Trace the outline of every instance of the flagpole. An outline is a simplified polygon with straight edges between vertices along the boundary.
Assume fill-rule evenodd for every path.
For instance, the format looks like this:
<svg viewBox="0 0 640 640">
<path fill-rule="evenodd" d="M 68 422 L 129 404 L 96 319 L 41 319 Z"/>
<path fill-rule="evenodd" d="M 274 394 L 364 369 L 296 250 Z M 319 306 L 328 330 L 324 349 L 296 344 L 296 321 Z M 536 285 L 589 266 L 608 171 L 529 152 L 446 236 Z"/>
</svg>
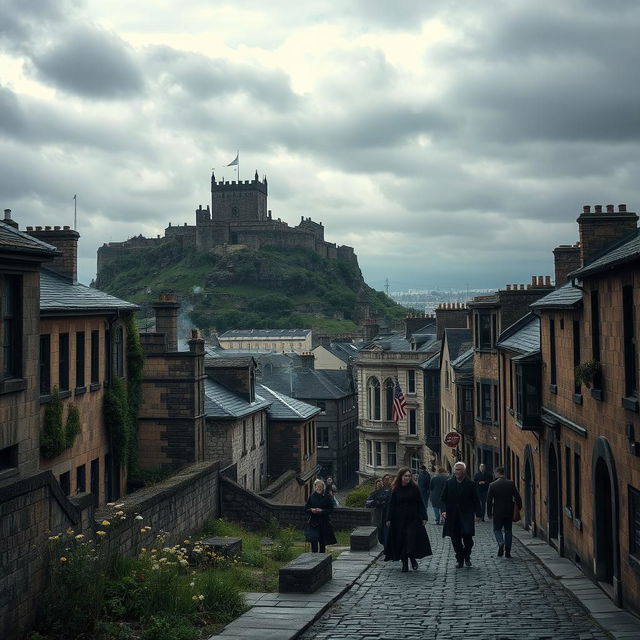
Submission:
<svg viewBox="0 0 640 640">
<path fill-rule="evenodd" d="M 237 162 L 237 180 L 238 184 L 240 183 L 239 174 L 240 161 L 239 158 L 239 148 L 237 151 L 238 164 Z"/>
<path fill-rule="evenodd" d="M 74 230 L 78 231 L 77 230 L 77 196 L 78 195 L 74 194 Z"/>
</svg>

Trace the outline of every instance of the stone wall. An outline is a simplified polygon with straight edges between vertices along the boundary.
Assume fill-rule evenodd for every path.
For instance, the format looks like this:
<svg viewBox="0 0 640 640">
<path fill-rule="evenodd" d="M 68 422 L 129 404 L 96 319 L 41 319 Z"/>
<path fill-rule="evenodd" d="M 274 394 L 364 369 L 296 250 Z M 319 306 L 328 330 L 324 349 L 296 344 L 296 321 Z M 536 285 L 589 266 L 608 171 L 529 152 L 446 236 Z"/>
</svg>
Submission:
<svg viewBox="0 0 640 640">
<path fill-rule="evenodd" d="M 297 475 L 295 471 L 291 470 L 284 473 L 262 491 L 260 492 L 260 496 L 266 499 L 279 504 L 296 504 L 302 494 L 300 485 L 297 480 Z"/>
<path fill-rule="evenodd" d="M 168 534 L 166 544 L 171 545 L 198 531 L 208 519 L 219 517 L 220 513 L 218 496 L 219 476 L 219 462 L 200 462 L 185 468 L 163 482 L 143 489 L 125 497 L 118 503 L 119 507 L 107 507 L 97 512 L 95 518 L 97 528 L 103 520 L 109 520 L 108 534 L 103 540 L 103 544 L 108 544 L 110 549 L 125 554 L 137 553 L 141 547 L 148 546 L 162 531 Z M 118 510 L 125 511 L 126 519 L 122 520 L 113 515 Z M 152 527 L 148 533 L 140 533 L 143 526 Z M 136 520 L 135 515 L 141 515 L 143 520 Z"/>
<path fill-rule="evenodd" d="M 274 518 L 279 522 L 280 526 L 298 529 L 303 529 L 307 519 L 303 504 L 278 504 L 244 489 L 239 485 L 228 478 L 220 476 L 220 505 L 221 515 L 226 519 L 242 522 L 245 526 L 255 528 L 263 528 L 268 525 L 270 520 Z M 371 525 L 373 513 L 370 509 L 346 508 L 341 507 L 334 510 L 331 519 L 335 530 L 350 530 L 358 526 Z"/>
<path fill-rule="evenodd" d="M 34 605 L 39 599 L 45 586 L 47 538 L 53 533 L 65 532 L 70 526 L 76 531 L 89 531 L 93 509 L 93 500 L 91 494 L 84 494 L 71 500 L 64 495 L 51 471 L 41 471 L 30 476 L 0 485 L 0 636 L 5 640 L 19 640 L 31 628 L 38 610 Z"/>
</svg>

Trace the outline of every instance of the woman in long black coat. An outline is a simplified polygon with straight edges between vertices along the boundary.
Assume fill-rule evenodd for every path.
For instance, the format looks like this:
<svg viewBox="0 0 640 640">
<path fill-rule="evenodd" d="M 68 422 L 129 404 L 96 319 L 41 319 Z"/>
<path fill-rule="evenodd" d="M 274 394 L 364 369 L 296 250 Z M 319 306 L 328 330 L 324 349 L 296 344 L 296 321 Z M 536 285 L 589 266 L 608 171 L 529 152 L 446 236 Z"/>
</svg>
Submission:
<svg viewBox="0 0 640 640">
<path fill-rule="evenodd" d="M 430 542 L 425 527 L 427 515 L 418 486 L 412 479 L 412 474 L 410 468 L 401 468 L 394 481 L 387 508 L 386 523 L 388 533 L 385 545 L 385 560 L 402 560 L 402 572 L 408 572 L 408 563 L 410 559 L 413 570 L 418 570 L 417 559 L 432 555 Z"/>
<path fill-rule="evenodd" d="M 382 479 L 376 479 L 374 487 L 374 491 L 370 494 L 366 500 L 366 506 L 374 509 L 374 523 L 377 528 L 379 542 L 384 545 L 386 534 L 385 518 L 387 503 L 390 493 L 388 489 L 384 485 Z"/>
<path fill-rule="evenodd" d="M 314 491 L 307 500 L 305 507 L 305 511 L 308 515 L 307 525 L 306 529 L 312 534 L 308 537 L 311 545 L 311 551 L 324 553 L 326 549 L 326 545 L 337 544 L 330 518 L 334 505 L 332 497 L 325 493 L 325 483 L 321 480 L 317 479 L 314 483 Z"/>
</svg>

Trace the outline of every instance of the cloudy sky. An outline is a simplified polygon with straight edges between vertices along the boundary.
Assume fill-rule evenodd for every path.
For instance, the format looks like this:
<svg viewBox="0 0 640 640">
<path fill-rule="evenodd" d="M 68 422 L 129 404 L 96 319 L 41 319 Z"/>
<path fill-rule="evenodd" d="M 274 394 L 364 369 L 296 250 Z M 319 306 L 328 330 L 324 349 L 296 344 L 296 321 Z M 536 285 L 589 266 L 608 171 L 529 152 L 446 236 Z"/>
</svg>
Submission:
<svg viewBox="0 0 640 640">
<path fill-rule="evenodd" d="M 274 216 L 296 225 L 303 214 L 324 223 L 328 240 L 355 246 L 367 282 L 381 290 L 388 277 L 391 289 L 491 287 L 529 281 L 531 274 L 552 274 L 552 247 L 577 240 L 576 218 L 583 204 L 627 203 L 631 210 L 640 209 L 640 46 L 640 4 L 635 0 L 404 0 L 244 1 L 187 0 L 0 0 L 0 206 L 12 209 L 20 225 L 73 224 L 73 194 L 78 196 L 79 278 L 88 283 L 94 275 L 98 246 L 140 234 L 156 236 L 168 225 L 194 221 L 194 208 L 210 201 L 209 182 L 212 167 L 218 178 L 235 179 L 229 163 L 240 149 L 240 179 L 250 179 L 256 169 L 269 178 L 269 206 Z"/>
</svg>

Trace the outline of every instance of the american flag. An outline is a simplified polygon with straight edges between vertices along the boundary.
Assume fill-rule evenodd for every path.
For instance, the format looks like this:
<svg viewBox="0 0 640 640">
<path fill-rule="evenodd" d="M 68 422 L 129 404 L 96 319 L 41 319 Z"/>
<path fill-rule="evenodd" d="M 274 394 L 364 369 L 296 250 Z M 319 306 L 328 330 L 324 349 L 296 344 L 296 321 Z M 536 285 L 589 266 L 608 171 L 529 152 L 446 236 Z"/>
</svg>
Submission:
<svg viewBox="0 0 640 640">
<path fill-rule="evenodd" d="M 394 385 L 394 393 L 392 414 L 392 418 L 394 422 L 399 423 L 400 420 L 406 417 L 406 409 L 405 411 L 406 404 L 405 399 L 397 378 L 396 377 Z"/>
</svg>

